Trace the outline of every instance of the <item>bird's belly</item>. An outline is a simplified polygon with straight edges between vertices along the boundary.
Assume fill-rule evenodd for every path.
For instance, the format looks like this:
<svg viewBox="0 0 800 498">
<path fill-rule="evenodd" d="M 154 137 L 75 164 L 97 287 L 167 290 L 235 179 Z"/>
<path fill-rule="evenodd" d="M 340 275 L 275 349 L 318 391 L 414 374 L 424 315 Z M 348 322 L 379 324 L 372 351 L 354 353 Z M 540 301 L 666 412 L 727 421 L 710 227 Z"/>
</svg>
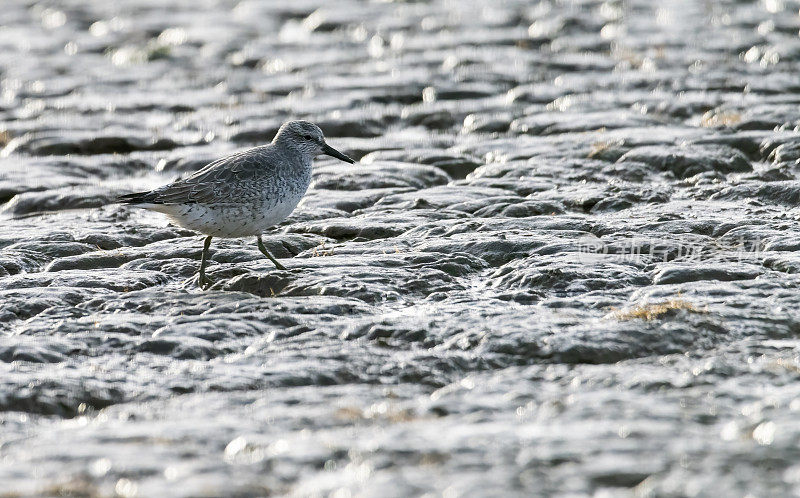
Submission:
<svg viewBox="0 0 800 498">
<path fill-rule="evenodd" d="M 286 219 L 297 205 L 302 196 L 288 196 L 278 202 L 269 202 L 248 204 L 184 205 L 172 212 L 165 213 L 179 226 L 217 237 L 242 237 L 258 235 Z"/>
</svg>

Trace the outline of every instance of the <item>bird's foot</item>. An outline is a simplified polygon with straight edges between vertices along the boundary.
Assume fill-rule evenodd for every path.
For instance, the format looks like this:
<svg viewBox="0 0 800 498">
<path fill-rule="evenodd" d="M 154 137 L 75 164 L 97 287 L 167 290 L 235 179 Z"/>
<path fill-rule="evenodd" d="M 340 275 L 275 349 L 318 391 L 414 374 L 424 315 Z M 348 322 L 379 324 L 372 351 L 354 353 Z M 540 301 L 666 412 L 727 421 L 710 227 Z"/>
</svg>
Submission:
<svg viewBox="0 0 800 498">
<path fill-rule="evenodd" d="M 274 258 L 266 248 L 263 243 L 261 236 L 257 236 L 257 246 L 260 252 L 270 260 L 275 266 L 279 270 L 287 270 L 287 268 L 280 263 L 276 258 Z"/>
<path fill-rule="evenodd" d="M 209 278 L 203 273 L 199 274 L 198 283 L 199 287 L 203 290 L 206 290 L 213 285 L 214 281 Z"/>
</svg>

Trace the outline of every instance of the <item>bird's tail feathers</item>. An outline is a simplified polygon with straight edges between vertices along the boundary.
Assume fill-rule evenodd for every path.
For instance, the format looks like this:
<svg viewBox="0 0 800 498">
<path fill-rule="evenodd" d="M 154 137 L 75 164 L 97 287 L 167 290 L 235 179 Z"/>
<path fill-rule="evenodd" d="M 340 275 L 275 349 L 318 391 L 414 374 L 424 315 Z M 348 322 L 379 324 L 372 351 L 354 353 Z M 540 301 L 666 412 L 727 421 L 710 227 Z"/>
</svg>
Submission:
<svg viewBox="0 0 800 498">
<path fill-rule="evenodd" d="M 116 202 L 123 204 L 139 204 L 152 203 L 153 201 L 151 193 L 152 192 L 146 191 L 144 192 L 139 192 L 121 195 L 117 197 Z"/>
</svg>

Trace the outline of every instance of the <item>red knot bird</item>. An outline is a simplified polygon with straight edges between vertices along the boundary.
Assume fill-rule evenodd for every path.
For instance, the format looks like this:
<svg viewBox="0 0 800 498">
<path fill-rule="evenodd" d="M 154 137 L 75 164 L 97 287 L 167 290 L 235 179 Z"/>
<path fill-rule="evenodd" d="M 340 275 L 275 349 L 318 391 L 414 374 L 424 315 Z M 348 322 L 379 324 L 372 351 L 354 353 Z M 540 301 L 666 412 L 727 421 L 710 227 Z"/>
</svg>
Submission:
<svg viewBox="0 0 800 498">
<path fill-rule="evenodd" d="M 189 177 L 146 192 L 132 193 L 119 197 L 118 202 L 164 213 L 179 226 L 205 234 L 199 274 L 200 288 L 207 288 L 212 283 L 205 274 L 210 244 L 213 237 L 231 238 L 255 236 L 259 250 L 280 270 L 286 269 L 265 249 L 261 233 L 286 219 L 301 200 L 310 184 L 313 158 L 320 154 L 326 154 L 349 163 L 355 163 L 352 159 L 328 145 L 320 128 L 310 121 L 290 121 L 282 125 L 271 143 L 231 155 L 210 163 Z"/>
</svg>

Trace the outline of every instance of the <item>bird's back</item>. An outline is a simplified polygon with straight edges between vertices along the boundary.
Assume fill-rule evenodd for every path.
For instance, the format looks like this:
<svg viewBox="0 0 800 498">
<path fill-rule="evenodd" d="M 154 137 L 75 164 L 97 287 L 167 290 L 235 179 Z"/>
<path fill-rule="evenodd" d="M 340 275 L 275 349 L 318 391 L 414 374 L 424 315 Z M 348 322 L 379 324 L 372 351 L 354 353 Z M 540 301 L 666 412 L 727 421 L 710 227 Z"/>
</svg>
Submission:
<svg viewBox="0 0 800 498">
<path fill-rule="evenodd" d="M 311 163 L 304 164 L 302 160 L 272 143 L 250 149 L 222 158 L 207 165 L 188 177 L 148 192 L 142 192 L 121 197 L 120 201 L 131 204 L 149 204 L 153 205 L 176 204 L 204 204 L 208 205 L 249 203 L 267 201 L 289 195 L 300 190 L 304 192 L 310 181 Z"/>
</svg>

